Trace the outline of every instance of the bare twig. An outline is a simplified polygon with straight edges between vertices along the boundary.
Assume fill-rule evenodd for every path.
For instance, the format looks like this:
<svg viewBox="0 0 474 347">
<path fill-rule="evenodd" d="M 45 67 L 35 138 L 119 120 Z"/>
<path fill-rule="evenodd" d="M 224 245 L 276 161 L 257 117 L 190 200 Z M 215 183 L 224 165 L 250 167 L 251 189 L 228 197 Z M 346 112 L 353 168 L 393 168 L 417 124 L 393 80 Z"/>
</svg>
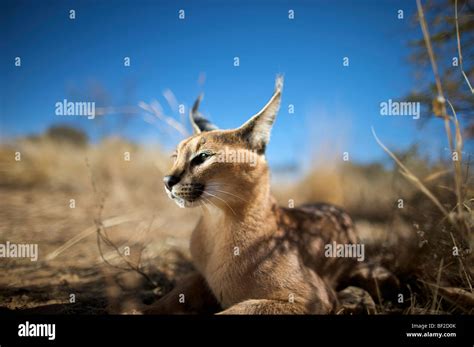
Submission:
<svg viewBox="0 0 474 347">
<path fill-rule="evenodd" d="M 450 102 L 445 99 L 435 57 L 433 51 L 427 24 L 425 19 L 422 5 L 420 0 L 416 0 L 420 23 L 429 57 L 431 62 L 433 73 L 435 78 L 438 95 L 438 100 L 441 105 L 441 115 L 444 120 L 446 133 L 448 140 L 450 150 L 452 155 L 457 154 L 457 160 L 453 160 L 454 171 L 455 171 L 453 176 L 458 208 L 457 213 L 457 221 L 460 230 L 466 235 L 469 228 L 465 220 L 462 208 L 463 204 L 462 175 L 462 137 L 459 123 L 454 108 Z M 446 106 L 446 101 L 452 110 L 455 128 L 455 141 L 453 144 L 453 137 L 451 133 L 450 118 L 447 113 Z M 462 61 L 462 56 L 460 48 L 460 42 L 457 15 L 457 0 L 456 1 L 456 20 L 458 39 L 458 48 L 460 56 L 460 61 Z"/>
<path fill-rule="evenodd" d="M 474 89 L 471 84 L 464 70 L 463 65 L 463 60 L 461 47 L 460 34 L 459 28 L 458 11 L 457 0 L 455 0 L 455 20 L 456 28 L 457 44 L 459 60 L 461 72 L 467 84 L 470 89 L 472 94 L 474 94 Z"/>
<path fill-rule="evenodd" d="M 47 255 L 46 260 L 52 260 L 71 247 L 83 239 L 95 233 L 96 231 L 96 226 L 92 226 L 87 228 L 75 236 L 53 251 Z M 103 221 L 104 228 L 108 228 L 128 222 L 135 220 L 130 214 L 126 216 L 120 216 L 109 218 Z"/>
<path fill-rule="evenodd" d="M 458 157 L 457 160 L 453 160 L 453 162 L 455 173 L 454 175 L 455 179 L 455 185 L 456 193 L 458 208 L 458 212 L 459 218 L 462 218 L 462 212 L 463 214 L 462 207 L 463 198 L 462 185 L 462 165 L 461 167 L 462 159 L 462 150 L 463 144 L 460 126 L 458 120 L 455 110 L 451 103 L 448 99 L 447 101 L 452 111 L 454 119 L 455 131 L 455 140 L 456 138 L 455 144 L 456 152 Z"/>
<path fill-rule="evenodd" d="M 103 227 L 98 226 L 97 231 L 97 241 L 100 254 L 105 263 L 114 268 L 125 271 L 135 271 L 146 279 L 153 287 L 157 287 L 157 283 L 141 269 L 140 262 L 138 262 L 135 264 L 128 260 L 126 256 L 122 253 L 116 244 L 111 241 L 108 235 Z M 108 246 L 115 250 L 116 253 L 120 258 L 127 266 L 123 267 L 115 265 L 109 262 L 104 255 L 101 244 L 101 241 L 105 243 Z M 143 248 L 139 251 L 142 252 Z"/>
<path fill-rule="evenodd" d="M 450 219 L 449 213 L 441 203 L 422 182 L 385 146 L 379 139 L 376 134 L 374 129 L 372 126 L 372 133 L 376 141 L 382 148 L 395 162 L 400 168 L 400 172 L 410 181 L 416 185 L 428 198 L 430 198 L 442 213 L 445 216 L 453 223 L 451 217 Z M 456 226 L 456 224 L 453 225 Z"/>
<path fill-rule="evenodd" d="M 447 114 L 444 94 L 440 78 L 436 61 L 432 47 L 429 33 L 427 24 L 424 15 L 423 8 L 421 4 L 420 0 L 417 0 L 417 5 L 421 28 L 423 33 L 425 44 L 426 45 L 432 68 L 434 74 L 435 80 L 438 96 L 436 100 L 441 108 L 441 115 L 445 122 L 445 129 L 448 139 L 448 143 L 452 154 L 453 150 L 453 146 L 449 120 Z"/>
<path fill-rule="evenodd" d="M 464 290 L 460 288 L 452 287 L 445 287 L 419 279 L 417 280 L 422 283 L 431 288 L 435 288 L 440 296 L 452 303 L 459 309 L 463 311 L 468 313 L 472 312 L 474 305 L 474 296 L 471 291 L 471 293 Z"/>
<path fill-rule="evenodd" d="M 434 294 L 432 304 L 431 309 L 433 312 L 436 308 L 438 292 L 439 285 L 440 285 L 442 271 L 444 259 L 443 257 L 440 262 L 438 271 L 437 280 L 437 284 L 434 290 Z"/>
<path fill-rule="evenodd" d="M 466 268 L 465 266 L 461 255 L 458 255 L 457 258 L 459 262 L 461 271 L 462 271 L 466 279 L 468 285 L 472 294 L 473 290 L 473 289 L 471 281 L 471 277 L 466 270 Z M 455 239 L 453 234 L 451 232 L 450 234 L 453 244 L 458 250 L 459 252 L 459 247 L 458 247 Z"/>
<path fill-rule="evenodd" d="M 161 110 L 161 105 L 156 101 L 158 100 L 153 100 L 152 103 L 148 104 L 142 101 L 141 101 L 138 106 L 150 114 L 154 116 L 165 123 L 173 129 L 179 132 L 183 136 L 185 137 L 189 135 L 185 127 L 180 123 L 171 117 L 164 115 L 162 108 Z"/>
<path fill-rule="evenodd" d="M 106 228 L 102 220 L 102 214 L 104 206 L 104 197 L 99 195 L 93 174 L 91 168 L 87 159 L 86 160 L 86 164 L 89 170 L 92 188 L 95 196 L 99 196 L 98 202 L 98 211 L 97 216 L 94 221 L 96 225 L 97 241 L 99 252 L 104 262 L 108 265 L 114 268 L 125 271 L 135 271 L 147 280 L 153 287 L 157 287 L 157 283 L 149 276 L 145 272 L 141 270 L 140 263 L 134 264 L 125 257 L 122 253 L 118 247 L 110 239 L 106 231 Z M 121 259 L 126 265 L 126 267 L 117 266 L 109 262 L 104 255 L 102 248 L 102 242 L 114 250 Z M 150 229 L 154 220 L 154 218 L 149 225 Z M 140 255 L 139 259 L 142 257 Z"/>
</svg>

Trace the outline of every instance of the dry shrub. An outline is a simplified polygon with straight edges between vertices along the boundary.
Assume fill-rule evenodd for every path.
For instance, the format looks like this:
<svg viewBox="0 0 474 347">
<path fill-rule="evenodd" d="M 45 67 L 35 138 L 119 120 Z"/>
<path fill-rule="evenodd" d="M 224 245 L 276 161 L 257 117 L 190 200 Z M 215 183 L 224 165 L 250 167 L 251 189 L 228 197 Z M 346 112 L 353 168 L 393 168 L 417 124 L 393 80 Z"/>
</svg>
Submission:
<svg viewBox="0 0 474 347">
<path fill-rule="evenodd" d="M 350 162 L 340 164 L 327 163 L 313 167 L 301 180 L 292 186 L 288 186 L 283 189 L 278 188 L 274 193 L 281 203 L 285 204 L 288 199 L 295 199 L 298 203 L 329 202 L 343 207 L 356 219 L 363 219 L 375 222 L 384 222 L 391 219 L 397 206 L 398 198 L 408 199 L 417 191 L 413 187 L 397 177 L 397 172 L 379 163 L 365 164 L 357 164 Z M 428 164 L 422 159 L 418 159 L 419 172 L 426 172 Z"/>
<path fill-rule="evenodd" d="M 7 188 L 39 188 L 55 190 L 78 191 L 90 188 L 90 176 L 89 169 L 86 163 L 88 161 L 100 186 L 105 190 L 118 190 L 114 193 L 120 194 L 123 186 L 130 188 L 130 192 L 146 192 L 154 182 L 158 182 L 168 163 L 166 156 L 161 150 L 147 150 L 118 138 L 109 138 L 96 145 L 78 146 L 65 142 L 59 142 L 47 137 L 36 139 L 22 139 L 9 144 L 5 144 L 0 147 L 0 184 Z M 16 161 L 15 156 L 17 152 L 21 154 L 21 160 Z M 124 160 L 126 152 L 130 153 L 130 161 Z"/>
</svg>

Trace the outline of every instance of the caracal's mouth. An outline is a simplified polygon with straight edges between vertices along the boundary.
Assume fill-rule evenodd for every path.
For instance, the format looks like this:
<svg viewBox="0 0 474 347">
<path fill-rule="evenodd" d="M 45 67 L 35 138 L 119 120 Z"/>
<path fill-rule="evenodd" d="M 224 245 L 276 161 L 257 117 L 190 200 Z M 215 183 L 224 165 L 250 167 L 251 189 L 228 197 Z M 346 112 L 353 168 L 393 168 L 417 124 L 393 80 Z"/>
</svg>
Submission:
<svg viewBox="0 0 474 347">
<path fill-rule="evenodd" d="M 169 190 L 165 185 L 165 190 L 169 198 L 175 202 L 180 208 L 189 208 L 199 206 L 203 201 L 202 196 L 204 192 L 204 185 L 197 185 L 193 187 L 186 187 L 182 188 L 179 192 L 174 192 L 173 190 Z"/>
</svg>

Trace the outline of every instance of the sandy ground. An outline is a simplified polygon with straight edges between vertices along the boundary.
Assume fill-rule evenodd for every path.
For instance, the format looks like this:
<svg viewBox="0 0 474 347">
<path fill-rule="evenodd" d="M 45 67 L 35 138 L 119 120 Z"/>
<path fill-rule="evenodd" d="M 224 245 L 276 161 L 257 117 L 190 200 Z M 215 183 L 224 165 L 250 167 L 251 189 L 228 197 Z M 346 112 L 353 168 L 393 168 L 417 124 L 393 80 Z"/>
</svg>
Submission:
<svg viewBox="0 0 474 347">
<path fill-rule="evenodd" d="M 28 190 L 4 190 L 0 191 L 0 238 L 2 242 L 38 244 L 39 254 L 37 262 L 29 259 L 1 258 L 0 285 L 0 310 L 23 310 L 27 312 L 50 313 L 82 313 L 99 314 L 124 309 L 137 302 L 151 302 L 171 289 L 177 277 L 193 269 L 187 252 L 189 234 L 198 217 L 197 211 L 189 211 L 184 219 L 182 211 L 173 208 L 172 213 L 163 208 L 150 208 L 144 211 L 138 206 L 132 209 L 126 205 L 105 206 L 102 219 L 103 225 L 112 225 L 106 229 L 112 241 L 125 253 L 126 247 L 130 247 L 130 255 L 126 258 L 133 264 L 137 264 L 139 256 L 142 268 L 156 284 L 156 288 L 147 280 L 136 272 L 117 269 L 105 263 L 99 252 L 96 229 L 97 204 L 94 198 L 84 194 L 76 196 L 76 208 L 69 208 L 71 193 Z M 126 266 L 113 249 L 103 244 L 103 252 L 111 264 L 122 267 Z"/>
<path fill-rule="evenodd" d="M 0 258 L 0 313 L 18 311 L 27 313 L 110 314 L 132 311 L 137 305 L 151 303 L 171 290 L 180 277 L 193 270 L 188 250 L 190 234 L 199 218 L 200 209 L 180 209 L 165 197 L 161 190 L 155 194 L 153 189 L 148 195 L 138 194 L 138 199 L 131 194 L 113 193 L 105 198 L 103 208 L 99 209 L 100 201 L 92 191 L 77 191 L 16 188 L 12 189 L 0 188 L 0 242 L 37 244 L 39 251 L 38 260 L 11 258 Z M 414 232 L 406 224 L 372 223 L 362 219 L 355 224 L 363 243 L 391 248 L 390 244 L 396 244 L 399 237 L 408 236 Z M 377 252 L 391 263 L 402 266 L 401 261 L 406 258 L 408 267 L 411 249 L 403 246 L 396 253 L 383 251 Z M 122 254 L 112 247 L 101 242 L 102 256 L 99 248 L 97 229 L 98 224 L 104 225 L 108 238 Z M 133 266 L 140 264 L 140 269 L 148 278 L 128 268 L 127 262 Z M 401 308 L 384 307 L 386 313 L 401 313 Z M 74 196 L 76 208 L 70 208 L 70 200 Z M 98 210 L 102 210 L 100 218 Z M 411 308 L 412 313 L 418 312 Z"/>
</svg>

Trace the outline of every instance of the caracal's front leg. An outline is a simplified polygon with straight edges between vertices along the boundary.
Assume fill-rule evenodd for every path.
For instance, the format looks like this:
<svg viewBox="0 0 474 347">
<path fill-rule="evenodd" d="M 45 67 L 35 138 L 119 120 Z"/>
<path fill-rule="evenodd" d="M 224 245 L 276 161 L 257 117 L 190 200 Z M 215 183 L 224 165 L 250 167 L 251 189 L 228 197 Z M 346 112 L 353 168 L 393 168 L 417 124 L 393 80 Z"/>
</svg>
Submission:
<svg viewBox="0 0 474 347">
<path fill-rule="evenodd" d="M 251 300 L 247 300 L 234 305 L 218 314 L 238 315 L 243 314 L 253 315 L 270 314 L 303 314 L 307 313 L 304 305 L 299 304 L 286 301 L 273 300 L 263 299 L 253 299 Z"/>
<path fill-rule="evenodd" d="M 185 314 L 208 313 L 214 313 L 220 310 L 220 305 L 209 288 L 204 278 L 198 273 L 190 274 L 177 284 L 176 287 L 155 303 L 142 309 L 143 314 Z"/>
</svg>

